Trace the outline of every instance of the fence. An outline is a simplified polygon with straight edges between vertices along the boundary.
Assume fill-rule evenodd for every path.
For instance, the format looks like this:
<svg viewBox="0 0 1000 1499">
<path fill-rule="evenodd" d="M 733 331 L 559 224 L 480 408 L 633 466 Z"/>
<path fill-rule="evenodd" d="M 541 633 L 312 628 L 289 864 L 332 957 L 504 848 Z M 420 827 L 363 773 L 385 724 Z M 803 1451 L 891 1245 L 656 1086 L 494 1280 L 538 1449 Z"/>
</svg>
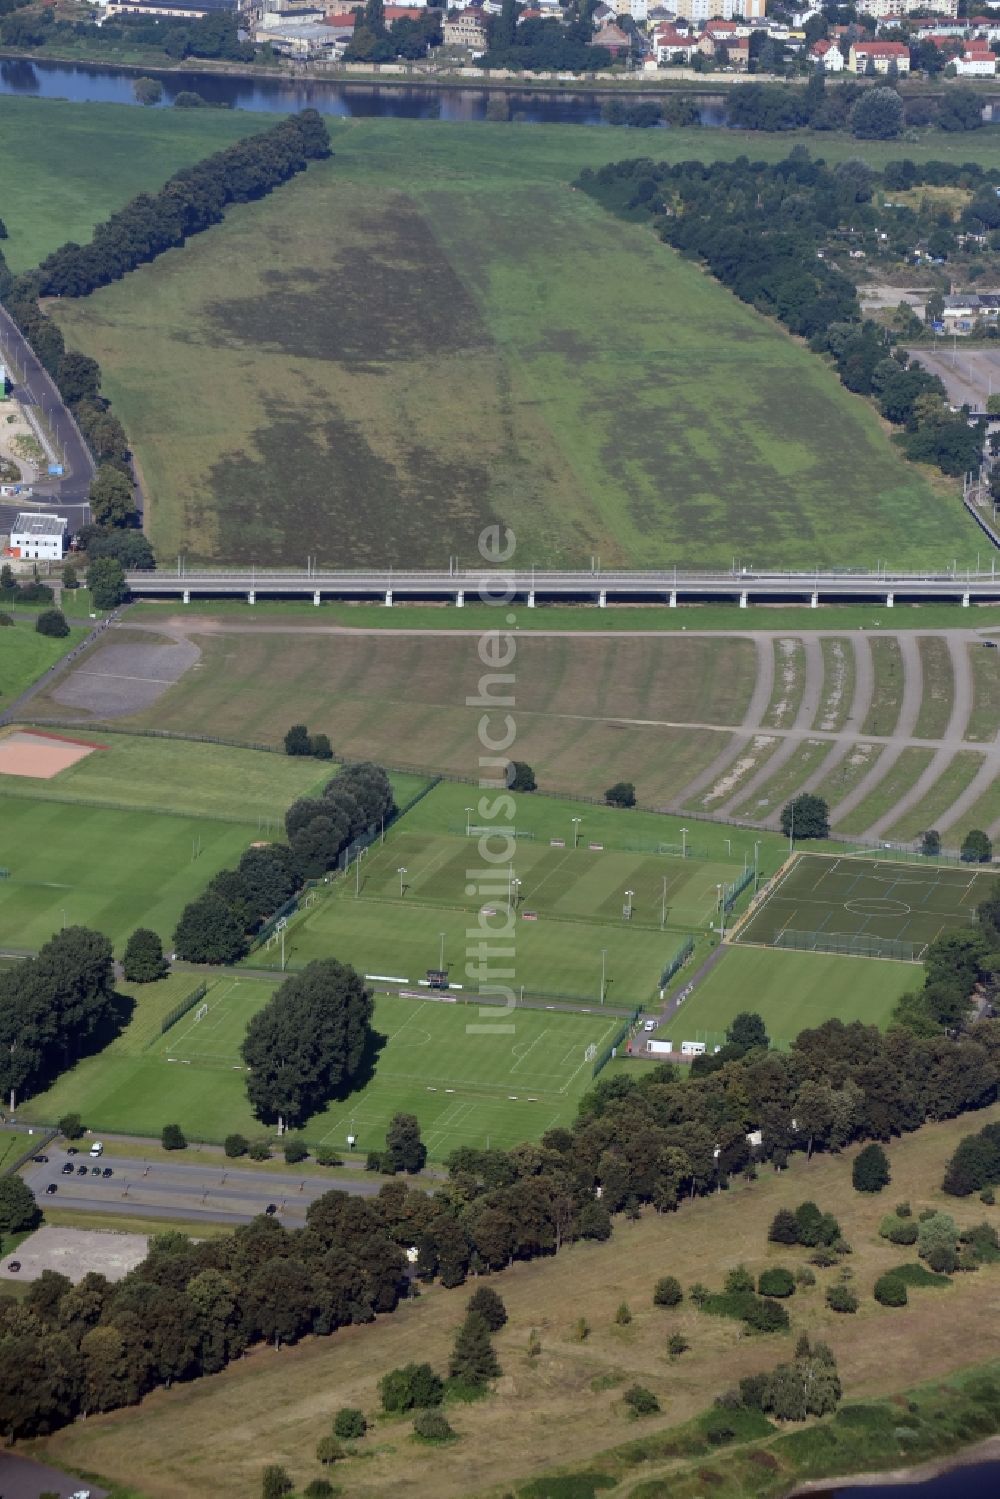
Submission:
<svg viewBox="0 0 1000 1499">
<path fill-rule="evenodd" d="M 723 886 L 723 910 L 730 911 L 742 893 L 756 878 L 755 872 L 752 868 L 747 870 L 731 884 Z"/>
<path fill-rule="evenodd" d="M 881 937 L 873 933 L 843 934 L 818 931 L 805 931 L 786 928 L 774 935 L 771 946 L 792 950 L 880 958 L 888 958 L 917 962 L 926 947 L 926 943 L 915 943 L 893 938 Z"/>
<path fill-rule="evenodd" d="M 205 997 L 208 990 L 208 984 L 203 982 L 184 999 L 174 1006 L 162 1020 L 160 1033 L 161 1037 L 180 1019 Z M 151 1045 L 155 1042 L 149 1042 L 147 1046 Z"/>
<path fill-rule="evenodd" d="M 693 935 L 689 935 L 683 941 L 662 971 L 659 982 L 661 990 L 666 986 L 674 975 L 678 972 L 694 951 L 695 941 Z"/>
<path fill-rule="evenodd" d="M 638 1007 L 623 1024 L 613 1038 L 595 1058 L 592 1068 L 592 1077 L 596 1077 L 612 1058 L 618 1047 L 628 1035 L 637 1021 L 641 1012 Z"/>
</svg>

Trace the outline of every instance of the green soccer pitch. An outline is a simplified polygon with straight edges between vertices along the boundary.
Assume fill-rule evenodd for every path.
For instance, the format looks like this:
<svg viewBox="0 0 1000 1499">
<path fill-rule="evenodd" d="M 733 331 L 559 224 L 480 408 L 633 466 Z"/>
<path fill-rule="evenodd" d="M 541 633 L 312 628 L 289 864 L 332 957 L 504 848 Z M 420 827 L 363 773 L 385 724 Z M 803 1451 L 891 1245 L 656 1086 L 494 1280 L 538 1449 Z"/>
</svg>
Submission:
<svg viewBox="0 0 1000 1499">
<path fill-rule="evenodd" d="M 476 990 L 479 986 L 477 950 L 480 936 L 477 914 L 483 908 L 483 936 L 506 925 L 508 908 L 515 912 L 509 937 L 494 937 L 513 952 L 488 960 L 494 966 L 514 969 L 507 981 L 515 991 L 600 1002 L 602 974 L 607 1002 L 636 1007 L 656 999 L 663 969 L 687 933 L 703 931 L 716 922 L 720 888 L 743 872 L 735 865 L 591 846 L 551 846 L 548 840 L 518 840 L 510 884 L 506 870 L 484 872 L 475 837 L 407 831 L 405 822 L 380 846 L 375 846 L 286 935 L 285 960 L 294 968 L 331 952 L 367 974 L 413 986 L 432 968 L 447 967 L 451 981 Z M 275 944 L 250 956 L 248 966 L 280 966 L 280 948 Z"/>
<path fill-rule="evenodd" d="M 313 1147 L 324 1144 L 346 1152 L 346 1135 L 355 1134 L 359 1151 L 382 1148 L 388 1119 L 399 1110 L 417 1115 L 430 1155 L 440 1160 L 459 1145 L 508 1147 L 573 1119 L 579 1098 L 591 1084 L 593 1064 L 586 1053 L 592 1045 L 599 1053 L 620 1027 L 622 1021 L 596 1012 L 587 1015 L 518 1008 L 511 1012 L 432 1000 L 377 996 L 373 1026 L 382 1039 L 373 1071 L 347 1099 L 335 1102 L 307 1123 L 301 1134 Z M 137 1008 L 129 1028 L 103 1055 L 86 1059 L 20 1112 L 25 1119 L 47 1121 L 78 1109 L 92 1129 L 158 1134 L 165 1120 L 178 1122 L 191 1138 L 221 1141 L 228 1132 L 240 1131 L 252 1137 L 262 1131 L 249 1110 L 239 1049 L 250 1018 L 269 998 L 276 985 L 263 981 L 224 978 L 213 983 L 206 996 L 207 1011 L 200 1020 L 195 1007 L 146 1050 L 128 1044 L 131 1026 L 150 1028 L 142 1012 L 149 1001 L 162 1010 L 163 1002 L 137 992 Z"/>
<path fill-rule="evenodd" d="M 973 866 L 957 868 L 855 857 L 800 854 L 776 880 L 758 909 L 739 932 L 739 941 L 800 950 L 848 951 L 863 955 L 903 957 L 918 961 L 927 944 L 945 932 L 970 923 L 977 905 L 996 889 L 996 875 Z"/>
</svg>

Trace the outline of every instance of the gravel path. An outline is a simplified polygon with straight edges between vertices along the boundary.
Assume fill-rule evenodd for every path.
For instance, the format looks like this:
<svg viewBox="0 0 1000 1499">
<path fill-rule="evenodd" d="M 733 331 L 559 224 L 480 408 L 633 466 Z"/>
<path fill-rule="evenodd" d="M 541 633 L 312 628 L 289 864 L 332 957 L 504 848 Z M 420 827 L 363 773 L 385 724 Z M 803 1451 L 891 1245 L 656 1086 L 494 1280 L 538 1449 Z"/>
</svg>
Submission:
<svg viewBox="0 0 1000 1499">
<path fill-rule="evenodd" d="M 886 747 L 875 763 L 858 784 L 832 811 L 831 822 L 835 825 L 857 807 L 886 776 L 905 748 L 915 743 L 913 735 L 922 700 L 922 668 L 916 635 L 898 635 L 903 673 L 903 692 L 900 710 L 893 736 L 886 741 L 865 735 L 865 743 L 885 743 Z"/>
<path fill-rule="evenodd" d="M 665 810 L 678 811 L 692 803 L 705 790 L 712 785 L 732 762 L 741 754 L 759 725 L 770 701 L 773 689 L 775 672 L 775 658 L 772 636 L 755 631 L 751 636 L 755 643 L 757 660 L 756 680 L 742 725 L 733 731 L 733 736 L 727 745 L 668 805 Z"/>
<path fill-rule="evenodd" d="M 819 710 L 823 691 L 824 669 L 821 645 L 817 637 L 801 637 L 804 651 L 804 667 L 805 679 L 802 699 L 792 729 L 803 735 L 809 731 Z M 801 740 L 790 735 L 754 774 L 719 810 L 721 815 L 727 817 L 734 813 L 735 808 L 767 784 L 795 753 Z M 771 816 L 766 821 L 774 820 Z"/>
<path fill-rule="evenodd" d="M 857 743 L 857 735 L 870 710 L 874 691 L 874 667 L 868 636 L 858 632 L 852 639 L 855 671 L 854 693 L 844 731 L 831 750 L 814 772 L 803 783 L 801 790 L 805 792 L 814 792 L 825 779 L 846 757 L 853 744 Z"/>
<path fill-rule="evenodd" d="M 964 641 L 948 638 L 947 642 L 951 659 L 953 682 L 953 705 L 944 738 L 946 742 L 938 751 L 914 784 L 889 811 L 868 828 L 864 836 L 868 838 L 879 838 L 925 797 L 953 759 L 954 751 L 950 742 L 964 739 L 973 704 L 973 681 L 968 649 Z"/>
</svg>

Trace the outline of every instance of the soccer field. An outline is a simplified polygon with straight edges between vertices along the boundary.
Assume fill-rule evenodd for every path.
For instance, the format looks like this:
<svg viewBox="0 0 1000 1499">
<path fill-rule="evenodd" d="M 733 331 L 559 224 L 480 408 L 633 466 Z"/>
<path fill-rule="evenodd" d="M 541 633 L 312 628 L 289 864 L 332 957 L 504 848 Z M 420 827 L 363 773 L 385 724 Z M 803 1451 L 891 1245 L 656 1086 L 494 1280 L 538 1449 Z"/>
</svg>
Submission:
<svg viewBox="0 0 1000 1499">
<path fill-rule="evenodd" d="M 592 1045 L 599 1053 L 620 1027 L 622 1021 L 599 1013 L 584 1015 L 518 1008 L 511 1013 L 437 1001 L 378 996 L 372 1025 L 381 1038 L 370 1075 L 349 1095 L 309 1121 L 301 1133 L 309 1143 L 345 1150 L 347 1133 L 356 1135 L 358 1151 L 382 1148 L 388 1119 L 398 1110 L 415 1113 L 430 1153 L 439 1160 L 460 1144 L 511 1146 L 573 1119 L 579 1098 L 591 1084 L 593 1064 L 586 1053 Z M 260 981 L 228 978 L 216 981 L 206 994 L 207 1013 L 199 1021 L 196 1007 L 145 1051 L 128 1045 L 128 1032 L 107 1053 L 85 1060 L 21 1112 L 23 1117 L 45 1122 L 73 1108 L 80 1111 L 90 1128 L 158 1134 L 165 1121 L 177 1121 L 192 1139 L 221 1140 L 227 1132 L 240 1131 L 252 1137 L 262 1132 L 247 1103 L 240 1047 L 250 1016 L 266 1002 L 276 985 Z M 142 996 L 133 1025 L 142 1024 Z"/>
<path fill-rule="evenodd" d="M 996 889 L 996 874 L 976 867 L 949 868 L 863 858 L 800 854 L 780 878 L 739 934 L 739 941 L 801 950 L 828 951 L 918 960 L 928 943 L 945 932 L 971 923 L 976 906 Z"/>
<path fill-rule="evenodd" d="M 0 794 L 0 864 L 10 872 L 0 880 L 0 941 L 13 947 L 38 948 L 64 925 L 84 925 L 106 934 L 118 948 L 137 925 L 150 926 L 168 943 L 183 907 L 200 892 L 219 869 L 234 864 L 257 834 L 255 826 L 197 817 L 115 810 Z"/>
<path fill-rule="evenodd" d="M 716 965 L 667 1027 L 678 1048 L 682 1040 L 703 1041 L 711 1048 L 725 1043 L 725 1030 L 740 1011 L 758 1012 L 765 1022 L 772 1044 L 786 1049 L 800 1031 L 818 1026 L 830 1018 L 884 1026 L 901 994 L 922 984 L 921 971 L 909 963 L 760 948 L 732 947 Z"/>
</svg>

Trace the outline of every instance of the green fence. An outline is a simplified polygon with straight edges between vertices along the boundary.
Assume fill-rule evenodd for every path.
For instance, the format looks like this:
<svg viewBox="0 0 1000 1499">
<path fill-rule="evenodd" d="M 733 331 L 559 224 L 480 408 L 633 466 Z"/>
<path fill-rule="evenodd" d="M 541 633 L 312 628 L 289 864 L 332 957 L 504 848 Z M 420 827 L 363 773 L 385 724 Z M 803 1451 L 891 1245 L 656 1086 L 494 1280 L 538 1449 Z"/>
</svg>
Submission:
<svg viewBox="0 0 1000 1499">
<path fill-rule="evenodd" d="M 175 1006 L 163 1019 L 161 1023 L 161 1036 L 165 1033 L 197 1004 L 204 999 L 208 989 L 208 984 L 203 982 L 189 995 Z"/>
<path fill-rule="evenodd" d="M 731 884 L 723 885 L 723 908 L 727 911 L 731 910 L 742 893 L 755 879 L 755 870 L 748 869 Z"/>
<path fill-rule="evenodd" d="M 613 1038 L 594 1059 L 592 1070 L 592 1077 L 596 1077 L 612 1058 L 617 1049 L 629 1034 L 639 1018 L 641 1010 L 637 1008 L 628 1019 L 624 1021 Z"/>
<path fill-rule="evenodd" d="M 695 940 L 693 936 L 689 934 L 675 952 L 663 970 L 660 977 L 660 988 L 663 989 L 689 958 L 694 950 Z"/>
<path fill-rule="evenodd" d="M 893 959 L 908 961 L 917 961 L 925 949 L 927 943 L 916 943 L 882 936 L 872 933 L 846 934 L 797 930 L 786 928 L 774 935 L 771 946 L 790 950 Z"/>
</svg>

